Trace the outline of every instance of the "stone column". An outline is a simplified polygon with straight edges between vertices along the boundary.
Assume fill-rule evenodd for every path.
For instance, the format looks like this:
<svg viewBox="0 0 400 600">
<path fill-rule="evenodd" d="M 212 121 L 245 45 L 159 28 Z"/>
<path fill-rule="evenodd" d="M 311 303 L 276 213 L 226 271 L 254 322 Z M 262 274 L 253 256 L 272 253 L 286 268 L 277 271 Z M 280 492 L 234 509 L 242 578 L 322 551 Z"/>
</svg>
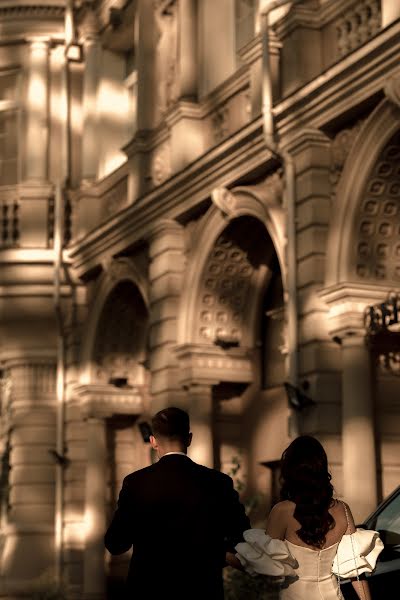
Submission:
<svg viewBox="0 0 400 600">
<path fill-rule="evenodd" d="M 189 386 L 187 393 L 188 397 L 188 409 L 190 414 L 191 428 L 193 435 L 193 440 L 188 452 L 190 457 L 196 462 L 210 467 L 214 467 L 213 413 L 213 407 L 212 386 L 203 384 L 194 384 Z"/>
<path fill-rule="evenodd" d="M 106 428 L 104 419 L 90 416 L 87 421 L 87 457 L 85 499 L 85 521 L 86 531 L 84 555 L 84 600 L 105 600 L 105 560 L 104 537 L 106 526 L 107 464 Z"/>
<path fill-rule="evenodd" d="M 200 37 L 199 41 L 200 85 L 200 94 L 204 96 L 233 74 L 236 68 L 235 25 L 235 4 L 229 0 L 219 0 L 216 4 L 215 0 L 204 0 L 198 4 L 199 8 Z"/>
<path fill-rule="evenodd" d="M 146 0 L 139 0 L 138 5 L 138 29 L 139 33 L 137 63 L 139 87 L 138 88 L 138 97 L 137 116 L 138 130 L 150 130 L 154 126 L 155 120 L 155 96 L 154 89 L 156 84 L 155 79 L 155 62 L 156 32 L 153 3 Z"/>
<path fill-rule="evenodd" d="M 150 240 L 150 326 L 150 355 L 151 389 L 153 401 L 152 408 L 154 412 L 168 405 L 185 405 L 184 394 L 178 380 L 178 364 L 173 349 L 177 342 L 177 327 L 179 315 L 180 298 L 182 291 L 185 262 L 184 249 L 184 229 L 177 222 L 170 220 L 160 221 L 152 230 Z"/>
<path fill-rule="evenodd" d="M 26 132 L 24 180 L 45 181 L 48 176 L 48 141 L 49 137 L 48 108 L 49 51 L 49 44 L 47 39 L 37 39 L 31 40 L 29 48 L 29 59 L 26 104 Z"/>
<path fill-rule="evenodd" d="M 284 149 L 293 159 L 295 171 L 295 204 L 293 218 L 295 222 L 294 240 L 289 241 L 294 247 L 295 265 L 288 265 L 288 281 L 296 268 L 295 284 L 296 294 L 292 294 L 290 288 L 286 299 L 288 330 L 288 374 L 290 382 L 298 386 L 304 378 L 308 381 L 309 387 L 306 393 L 318 403 L 314 408 L 306 413 L 292 413 L 293 434 L 309 431 L 328 431 L 332 434 L 340 435 L 339 403 L 340 399 L 340 378 L 338 374 L 340 354 L 331 337 L 329 331 L 326 305 L 319 296 L 318 292 L 324 284 L 326 252 L 326 238 L 331 217 L 330 142 L 326 136 L 319 131 L 309 128 L 296 131 L 291 139 L 283 140 L 282 145 Z M 291 230 L 291 224 L 287 221 L 287 231 Z M 298 349 L 296 354 L 295 342 L 296 336 Z"/>
<path fill-rule="evenodd" d="M 197 60 L 198 55 L 197 32 L 197 4 L 196 0 L 185 0 L 187 1 L 178 3 L 179 19 L 179 56 L 180 60 L 179 71 L 179 97 L 185 99 L 194 101 L 197 97 L 198 67 Z"/>
<path fill-rule="evenodd" d="M 342 383 L 343 387 L 342 408 L 343 493 L 345 501 L 349 503 L 357 523 L 363 519 L 376 508 L 377 498 L 376 457 L 373 402 L 371 384 L 371 360 L 363 332 L 351 332 L 351 335 L 345 335 L 342 339 Z"/>
<path fill-rule="evenodd" d="M 82 119 L 82 180 L 88 182 L 95 180 L 98 172 L 98 160 L 99 152 L 97 96 L 98 84 L 101 62 L 101 47 L 97 32 L 97 24 L 91 11 L 86 18 L 83 29 L 83 51 L 85 64 L 83 78 Z"/>
<path fill-rule="evenodd" d="M 56 435 L 55 420 L 55 358 L 35 356 L 5 359 L 3 364 L 9 380 L 10 467 L 9 480 L 9 499 L 8 522 L 5 531 L 4 550 L 2 554 L 2 576 L 12 596 L 13 586 L 29 591 L 29 582 L 54 566 L 54 512 L 55 466 L 54 459 L 49 451 L 55 448 Z"/>
</svg>

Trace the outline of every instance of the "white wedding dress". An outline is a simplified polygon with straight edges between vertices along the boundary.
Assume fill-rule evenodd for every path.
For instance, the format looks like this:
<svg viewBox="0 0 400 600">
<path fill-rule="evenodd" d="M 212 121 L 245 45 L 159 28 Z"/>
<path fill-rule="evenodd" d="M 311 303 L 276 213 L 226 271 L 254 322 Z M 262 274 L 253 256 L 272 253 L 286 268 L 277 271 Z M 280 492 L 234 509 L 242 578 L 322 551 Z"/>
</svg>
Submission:
<svg viewBox="0 0 400 600">
<path fill-rule="evenodd" d="M 340 542 L 321 550 L 316 550 L 297 545 L 286 540 L 273 539 L 260 529 L 251 529 L 244 532 L 243 536 L 245 541 L 236 546 L 236 555 L 239 559 L 246 572 L 252 575 L 260 574 L 274 578 L 281 585 L 280 600 L 336 600 L 341 597 L 337 577 L 345 578 L 359 575 L 366 572 L 372 572 L 375 567 L 377 558 L 384 547 L 377 531 L 357 529 L 356 533 L 344 535 Z"/>
</svg>

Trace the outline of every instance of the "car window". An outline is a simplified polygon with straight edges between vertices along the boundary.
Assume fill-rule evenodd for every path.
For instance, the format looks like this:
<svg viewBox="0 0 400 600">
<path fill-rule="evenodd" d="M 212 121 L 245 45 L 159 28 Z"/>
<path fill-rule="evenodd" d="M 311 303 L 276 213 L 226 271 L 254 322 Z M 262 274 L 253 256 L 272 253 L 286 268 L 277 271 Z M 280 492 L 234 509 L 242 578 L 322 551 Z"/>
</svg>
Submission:
<svg viewBox="0 0 400 600">
<path fill-rule="evenodd" d="M 369 528 L 379 531 L 383 542 L 385 546 L 385 551 L 383 554 L 382 559 L 386 559 L 395 555 L 400 556 L 400 492 L 391 501 L 381 512 L 368 523 Z"/>
</svg>

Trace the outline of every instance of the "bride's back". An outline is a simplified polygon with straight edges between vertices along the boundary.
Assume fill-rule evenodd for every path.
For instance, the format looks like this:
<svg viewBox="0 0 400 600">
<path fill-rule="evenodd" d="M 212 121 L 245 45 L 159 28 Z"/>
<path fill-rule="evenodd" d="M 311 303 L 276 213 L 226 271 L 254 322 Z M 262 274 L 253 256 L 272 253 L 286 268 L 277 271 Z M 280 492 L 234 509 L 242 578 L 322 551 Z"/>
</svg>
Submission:
<svg viewBox="0 0 400 600">
<path fill-rule="evenodd" d="M 345 506 L 343 502 L 337 500 L 333 500 L 329 512 L 334 520 L 334 524 L 332 528 L 328 530 L 325 536 L 325 543 L 322 548 L 318 548 L 308 545 L 298 536 L 297 532 L 302 526 L 294 516 L 296 504 L 288 499 L 279 503 L 281 510 L 282 517 L 285 521 L 286 529 L 284 538 L 292 543 L 302 547 L 321 550 L 321 549 L 330 547 L 339 542 L 344 534 L 354 531 L 351 515 L 349 514 L 351 528 L 349 530 L 348 525 Z"/>
</svg>

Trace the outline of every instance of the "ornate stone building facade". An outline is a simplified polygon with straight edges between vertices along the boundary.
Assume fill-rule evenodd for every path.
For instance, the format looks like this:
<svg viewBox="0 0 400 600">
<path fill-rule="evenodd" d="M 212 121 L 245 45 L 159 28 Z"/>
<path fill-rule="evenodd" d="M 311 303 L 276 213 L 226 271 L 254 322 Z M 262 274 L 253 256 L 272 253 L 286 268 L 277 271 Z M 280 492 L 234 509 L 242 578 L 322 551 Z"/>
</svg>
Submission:
<svg viewBox="0 0 400 600">
<path fill-rule="evenodd" d="M 189 409 L 194 433 L 192 458 L 228 471 L 233 457 L 241 452 L 248 493 L 264 493 L 262 517 L 276 497 L 276 462 L 289 439 L 299 431 L 317 435 L 327 448 L 337 495 L 345 497 L 360 520 L 400 482 L 399 355 L 390 347 L 390 361 L 380 362 L 366 337 L 365 311 L 400 288 L 400 4 L 391 0 L 49 0 L 0 0 L 0 285 L 1 447 L 0 598 L 17 600 L 50 579 L 62 580 L 68 599 L 114 599 L 128 558 L 104 556 L 103 533 L 124 475 L 153 459 L 137 425 L 168 403 Z M 314 402 L 302 408 L 300 394 L 290 402 L 283 383 L 289 383 Z"/>
</svg>

